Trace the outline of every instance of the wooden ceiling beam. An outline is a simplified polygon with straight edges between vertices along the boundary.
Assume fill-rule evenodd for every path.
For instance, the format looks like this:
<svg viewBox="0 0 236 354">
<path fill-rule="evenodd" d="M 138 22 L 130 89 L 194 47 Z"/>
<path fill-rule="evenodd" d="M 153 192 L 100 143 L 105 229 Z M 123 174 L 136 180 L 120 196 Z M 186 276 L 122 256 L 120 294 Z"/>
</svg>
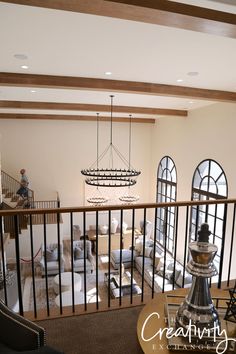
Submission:
<svg viewBox="0 0 236 354">
<path fill-rule="evenodd" d="M 0 108 L 23 109 L 55 110 L 81 111 L 106 112 L 110 112 L 112 106 L 108 105 L 96 104 L 72 103 L 49 102 L 25 101 L 12 101 L 2 100 L 0 103 Z M 189 111 L 185 110 L 169 109 L 161 108 L 137 107 L 129 106 L 123 106 L 113 105 L 113 112 L 118 113 L 141 114 L 157 115 L 174 116 L 187 116 Z"/>
<path fill-rule="evenodd" d="M 113 80 L 81 77 L 61 76 L 43 75 L 0 72 L 0 85 L 6 86 L 50 88 L 57 89 L 71 89 L 99 91 L 120 92 L 147 95 L 166 96 L 197 99 L 214 101 L 231 102 L 236 102 L 236 92 L 223 91 L 197 88 L 182 86 L 170 85 L 154 83 L 140 82 L 131 81 Z"/>
<path fill-rule="evenodd" d="M 43 0 L 45 1 L 37 0 L 4 0 L 1 2 L 40 7 L 61 10 L 77 12 L 117 18 L 121 19 L 137 21 L 178 28 L 234 38 L 236 38 L 236 15 L 234 14 L 196 6 L 165 0 L 104 0 L 95 0 L 91 1 L 85 0 Z"/>
<path fill-rule="evenodd" d="M 81 115 L 71 115 L 49 114 L 34 114 L 12 113 L 0 113 L 0 119 L 9 119 L 26 120 L 24 119 L 33 120 L 52 120 L 59 121 L 57 120 L 76 121 L 96 121 L 97 117 L 93 116 Z M 153 124 L 155 124 L 155 119 L 147 118 L 132 118 L 132 123 Z M 116 122 L 128 123 L 130 122 L 129 118 L 121 117 L 113 117 L 111 121 Z M 100 116 L 99 115 L 99 120 L 102 121 L 106 121 L 110 122 L 110 117 Z"/>
</svg>

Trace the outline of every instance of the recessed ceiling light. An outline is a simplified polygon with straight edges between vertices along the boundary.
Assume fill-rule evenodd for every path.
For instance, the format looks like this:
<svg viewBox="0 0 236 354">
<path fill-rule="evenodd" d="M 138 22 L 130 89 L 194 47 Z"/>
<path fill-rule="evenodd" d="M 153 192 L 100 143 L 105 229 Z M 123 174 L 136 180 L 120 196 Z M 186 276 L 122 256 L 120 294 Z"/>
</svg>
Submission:
<svg viewBox="0 0 236 354">
<path fill-rule="evenodd" d="M 178 79 L 175 81 L 179 82 L 183 82 L 183 79 Z"/>
<path fill-rule="evenodd" d="M 195 76 L 199 75 L 199 72 L 195 71 L 191 71 L 186 74 L 190 76 Z"/>
<path fill-rule="evenodd" d="M 106 74 L 104 75 L 109 75 L 107 76 L 112 75 L 112 72 L 108 71 L 104 73 Z"/>
<path fill-rule="evenodd" d="M 194 102 L 193 101 L 189 101 L 189 104 L 193 104 Z"/>
<path fill-rule="evenodd" d="M 25 54 L 15 54 L 14 56 L 16 59 L 25 60 L 28 58 Z"/>
<path fill-rule="evenodd" d="M 37 90 L 32 90 L 34 89 L 30 90 L 31 93 L 35 93 L 36 91 Z"/>
<path fill-rule="evenodd" d="M 28 66 L 26 65 L 21 65 L 21 68 L 24 69 L 28 69 Z"/>
</svg>

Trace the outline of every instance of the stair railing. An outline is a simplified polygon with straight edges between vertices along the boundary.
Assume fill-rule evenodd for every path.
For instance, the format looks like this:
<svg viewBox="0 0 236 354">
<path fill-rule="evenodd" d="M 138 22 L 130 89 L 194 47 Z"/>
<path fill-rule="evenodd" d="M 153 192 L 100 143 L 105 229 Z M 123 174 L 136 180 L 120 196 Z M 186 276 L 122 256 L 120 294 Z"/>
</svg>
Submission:
<svg viewBox="0 0 236 354">
<path fill-rule="evenodd" d="M 21 186 L 21 183 L 5 172 L 3 171 L 1 171 L 1 175 L 2 191 L 6 198 L 14 198 L 17 194 L 17 192 Z M 28 198 L 30 205 L 33 205 L 34 199 L 34 191 L 29 188 L 27 188 L 28 192 Z"/>
</svg>

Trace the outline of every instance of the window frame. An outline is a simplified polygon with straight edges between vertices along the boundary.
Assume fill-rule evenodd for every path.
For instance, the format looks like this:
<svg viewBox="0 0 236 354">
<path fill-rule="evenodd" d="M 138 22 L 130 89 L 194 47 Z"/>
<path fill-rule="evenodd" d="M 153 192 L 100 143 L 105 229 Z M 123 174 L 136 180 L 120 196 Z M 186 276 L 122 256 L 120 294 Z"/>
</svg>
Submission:
<svg viewBox="0 0 236 354">
<path fill-rule="evenodd" d="M 226 199 L 228 196 L 228 184 L 226 175 L 221 165 L 216 161 L 212 159 L 205 159 L 200 162 L 193 173 L 191 195 L 191 200 L 213 200 Z M 214 259 L 219 266 L 220 262 L 223 236 L 224 220 L 226 209 L 224 205 L 221 206 L 217 205 L 193 206 L 191 207 L 189 237 L 189 243 L 197 240 L 198 231 L 202 222 L 206 222 L 209 223 L 209 219 L 211 219 L 210 225 L 211 236 L 209 241 L 215 244 L 217 240 L 218 251 Z M 213 181 L 215 184 L 216 192 L 220 191 L 219 190 L 219 186 L 217 183 L 223 175 L 225 182 L 225 195 L 214 193 L 209 191 L 211 185 L 210 181 Z M 211 174 L 211 169 L 213 163 L 217 165 L 219 169 L 220 173 L 216 179 Z M 207 174 L 202 177 L 201 176 L 202 173 L 200 169 L 201 165 L 205 164 L 208 163 L 207 168 Z M 196 187 L 196 182 L 195 180 L 197 172 L 201 178 L 199 181 L 199 188 Z M 207 185 L 207 190 L 201 188 L 203 184 L 204 179 L 207 179 L 207 183 L 204 184 Z M 219 212 L 220 208 L 222 208 L 221 212 L 222 216 L 219 216 Z M 221 234 L 219 234 L 219 225 L 220 223 Z M 211 209 L 215 209 L 213 213 Z M 211 227 L 212 223 L 214 227 Z"/>
<path fill-rule="evenodd" d="M 160 161 L 158 165 L 157 174 L 156 197 L 156 203 L 167 202 L 175 202 L 177 197 L 177 173 L 176 166 L 172 158 L 166 155 Z M 166 208 L 162 207 L 157 209 L 156 224 L 156 240 L 159 245 L 164 248 L 166 247 L 166 250 L 173 255 L 174 254 L 175 240 L 176 211 L 176 207 L 170 207 Z M 171 161 L 172 167 L 169 169 Z M 166 244 L 164 243 L 166 238 Z M 166 234 L 166 237 L 163 235 Z"/>
</svg>

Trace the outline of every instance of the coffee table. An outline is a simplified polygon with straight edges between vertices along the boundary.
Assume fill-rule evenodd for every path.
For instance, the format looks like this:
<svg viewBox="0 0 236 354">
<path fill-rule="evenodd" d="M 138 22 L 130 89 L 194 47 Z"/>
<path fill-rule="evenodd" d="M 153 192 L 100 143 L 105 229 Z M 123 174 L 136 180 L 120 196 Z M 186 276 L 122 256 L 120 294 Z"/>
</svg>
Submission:
<svg viewBox="0 0 236 354">
<path fill-rule="evenodd" d="M 66 272 L 62 272 L 61 275 L 61 292 L 64 292 L 72 290 L 72 275 L 73 273 L 74 283 L 74 290 L 76 291 L 80 291 L 81 289 L 81 277 L 78 273 Z M 59 274 L 55 276 L 53 280 L 53 287 L 56 294 L 60 293 L 59 292 Z"/>
<path fill-rule="evenodd" d="M 120 279 L 119 272 L 115 271 L 117 272 L 110 272 L 110 296 L 113 298 L 119 298 L 121 293 L 121 296 L 131 295 L 131 276 L 130 272 L 126 271 L 124 274 L 121 284 L 121 292 L 120 290 Z M 134 278 L 133 277 L 132 291 L 133 295 L 140 295 L 141 293 L 141 289 L 137 284 Z M 108 277 L 109 275 L 107 271 L 105 274 L 104 272 L 104 281 L 107 287 L 108 287 Z"/>
</svg>

